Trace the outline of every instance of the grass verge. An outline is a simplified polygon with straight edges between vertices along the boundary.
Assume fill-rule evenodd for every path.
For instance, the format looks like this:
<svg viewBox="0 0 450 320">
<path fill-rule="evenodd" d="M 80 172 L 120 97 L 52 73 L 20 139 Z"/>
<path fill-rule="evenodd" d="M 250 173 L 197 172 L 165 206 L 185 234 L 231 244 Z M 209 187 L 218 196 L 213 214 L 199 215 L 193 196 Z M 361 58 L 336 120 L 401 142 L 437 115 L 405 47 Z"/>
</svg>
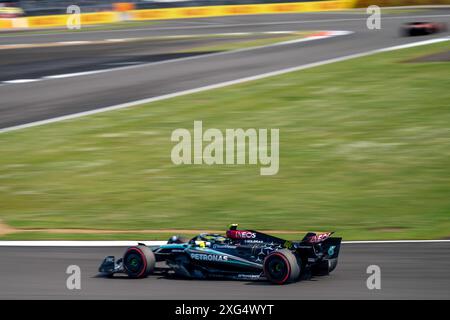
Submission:
<svg viewBox="0 0 450 320">
<path fill-rule="evenodd" d="M 450 91 L 449 62 L 407 63 L 403 61 L 448 49 L 448 42 L 433 45 L 380 54 L 197 94 L 0 135 L 0 219 L 16 228 L 76 228 L 129 230 L 125 238 L 133 236 L 133 230 L 169 228 L 190 229 L 222 229 L 232 221 L 246 228 L 288 230 L 334 230 L 346 239 L 420 239 L 443 238 L 450 236 Z M 274 176 L 260 176 L 258 166 L 174 166 L 169 156 L 174 145 L 169 139 L 173 130 L 179 128 L 192 129 L 194 120 L 202 120 L 205 128 L 280 128 L 280 172 Z M 3 239 L 89 239 L 121 239 L 123 235 L 54 235 L 39 232 L 4 235 Z M 154 236 L 149 238 L 160 239 L 168 235 Z"/>
</svg>

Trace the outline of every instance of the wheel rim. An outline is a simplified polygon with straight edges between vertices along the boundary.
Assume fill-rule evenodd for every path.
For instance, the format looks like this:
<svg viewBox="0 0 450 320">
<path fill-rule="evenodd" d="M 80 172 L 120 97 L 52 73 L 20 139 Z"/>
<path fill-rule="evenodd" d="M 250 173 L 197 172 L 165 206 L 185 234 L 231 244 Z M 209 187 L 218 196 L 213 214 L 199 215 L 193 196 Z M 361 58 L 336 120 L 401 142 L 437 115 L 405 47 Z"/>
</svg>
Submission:
<svg viewBox="0 0 450 320">
<path fill-rule="evenodd" d="M 267 263 L 267 270 L 271 279 L 275 281 L 284 281 L 286 277 L 286 273 L 289 271 L 284 260 L 277 256 L 273 256 Z"/>
<path fill-rule="evenodd" d="M 126 258 L 125 265 L 127 270 L 132 273 L 139 273 L 139 272 L 142 268 L 142 259 L 140 255 L 134 253 L 130 253 Z"/>
</svg>

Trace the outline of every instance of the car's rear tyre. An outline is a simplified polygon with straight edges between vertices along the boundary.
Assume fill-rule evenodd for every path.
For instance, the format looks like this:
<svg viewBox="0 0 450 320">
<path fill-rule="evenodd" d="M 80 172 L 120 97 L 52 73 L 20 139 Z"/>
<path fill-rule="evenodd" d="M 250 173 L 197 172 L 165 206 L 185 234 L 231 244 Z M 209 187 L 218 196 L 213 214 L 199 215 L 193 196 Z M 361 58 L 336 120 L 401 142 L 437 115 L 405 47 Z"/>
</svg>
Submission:
<svg viewBox="0 0 450 320">
<path fill-rule="evenodd" d="M 338 259 L 336 258 L 334 259 L 330 259 L 328 263 L 328 272 L 331 273 L 336 267 L 338 263 Z"/>
<path fill-rule="evenodd" d="M 136 246 L 129 247 L 125 253 L 123 259 L 123 264 L 125 272 L 130 278 L 143 278 L 154 272 L 156 261 L 155 255 L 152 250 L 147 247 L 143 245 Z"/>
<path fill-rule="evenodd" d="M 301 268 L 301 264 L 299 260 L 290 250 L 286 249 L 280 249 L 282 250 L 275 251 L 270 254 L 265 258 L 263 266 L 264 274 L 269 281 L 276 284 L 283 284 L 293 282 L 298 280 L 300 275 Z"/>
<path fill-rule="evenodd" d="M 407 37 L 412 36 L 411 30 L 409 28 L 403 27 L 400 30 L 400 36 Z"/>
</svg>

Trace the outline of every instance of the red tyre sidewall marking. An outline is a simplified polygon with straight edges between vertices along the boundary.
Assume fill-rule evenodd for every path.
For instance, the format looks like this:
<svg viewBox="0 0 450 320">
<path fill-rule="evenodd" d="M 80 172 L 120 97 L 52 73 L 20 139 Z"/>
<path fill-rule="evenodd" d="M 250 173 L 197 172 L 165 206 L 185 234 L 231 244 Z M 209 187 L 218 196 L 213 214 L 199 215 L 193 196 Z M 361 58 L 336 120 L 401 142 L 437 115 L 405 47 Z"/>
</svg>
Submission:
<svg viewBox="0 0 450 320">
<path fill-rule="evenodd" d="M 290 265 L 287 259 L 281 254 L 276 252 L 266 257 L 268 258 L 275 255 L 281 258 L 285 263 L 287 267 L 288 271 L 286 274 L 286 276 L 280 281 L 273 281 L 278 284 L 282 284 L 286 282 L 286 281 L 289 277 L 291 272 Z M 264 270 L 268 275 L 268 272 L 266 272 L 266 268 L 264 266 Z"/>
<path fill-rule="evenodd" d="M 147 264 L 145 256 L 142 251 L 138 248 L 137 248 L 134 247 L 127 250 L 126 254 L 133 251 L 137 252 L 141 257 L 142 260 L 144 264 L 144 267 L 141 272 L 137 275 L 137 277 L 141 277 L 145 272 L 147 268 Z"/>
</svg>

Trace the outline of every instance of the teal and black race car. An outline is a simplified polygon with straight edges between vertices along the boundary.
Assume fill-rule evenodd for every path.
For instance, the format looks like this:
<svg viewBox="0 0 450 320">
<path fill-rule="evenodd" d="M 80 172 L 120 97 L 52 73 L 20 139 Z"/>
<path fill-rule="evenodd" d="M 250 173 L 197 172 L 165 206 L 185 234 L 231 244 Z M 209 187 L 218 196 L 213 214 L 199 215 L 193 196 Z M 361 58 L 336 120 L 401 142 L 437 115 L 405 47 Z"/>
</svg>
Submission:
<svg viewBox="0 0 450 320">
<path fill-rule="evenodd" d="M 124 273 L 133 278 L 142 278 L 155 273 L 171 274 L 178 277 L 198 279 L 209 279 L 213 278 L 251 280 L 268 280 L 277 284 L 283 284 L 297 281 L 305 276 L 327 275 L 336 268 L 342 238 L 331 237 L 332 233 L 317 234 L 308 232 L 301 241 L 289 241 L 253 230 L 238 230 L 235 224 L 229 227 L 225 236 L 205 233 L 196 236 L 189 240 L 176 236 L 171 237 L 166 244 L 155 247 L 149 247 L 143 244 L 139 244 L 128 248 L 121 259 L 116 260 L 114 256 L 107 256 L 99 268 L 99 272 L 106 276 L 112 276 L 117 273 Z M 166 267 L 156 267 L 156 263 L 166 261 Z"/>
</svg>

